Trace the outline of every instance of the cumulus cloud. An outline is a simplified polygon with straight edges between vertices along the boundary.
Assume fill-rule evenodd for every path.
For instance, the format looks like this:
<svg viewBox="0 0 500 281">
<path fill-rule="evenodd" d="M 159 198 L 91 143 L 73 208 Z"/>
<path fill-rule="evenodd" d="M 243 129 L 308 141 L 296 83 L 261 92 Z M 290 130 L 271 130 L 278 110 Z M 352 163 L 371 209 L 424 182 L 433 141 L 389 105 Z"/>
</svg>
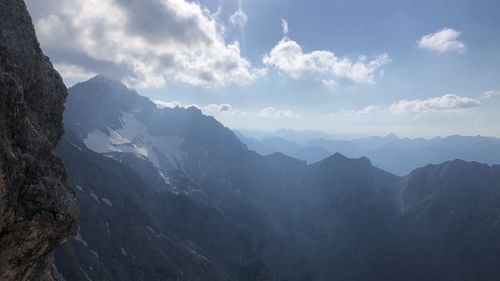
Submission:
<svg viewBox="0 0 500 281">
<path fill-rule="evenodd" d="M 199 109 L 206 115 L 210 115 L 214 116 L 215 115 L 222 114 L 238 116 L 244 116 L 249 115 L 245 112 L 237 109 L 230 105 L 225 103 L 223 104 L 208 104 L 204 105 L 190 104 L 183 104 L 177 101 L 171 101 L 155 100 L 154 103 L 160 108 L 184 108 L 195 107 Z"/>
<path fill-rule="evenodd" d="M 296 114 L 294 113 L 290 110 L 277 109 L 273 107 L 267 107 L 260 111 L 259 116 L 264 117 L 268 117 L 281 118 L 285 117 L 290 118 L 298 118 L 302 116 L 300 114 Z"/>
<path fill-rule="evenodd" d="M 376 72 L 391 61 L 389 55 L 385 53 L 377 56 L 369 61 L 366 56 L 361 56 L 355 61 L 348 57 L 339 57 L 332 52 L 323 50 L 308 52 L 304 52 L 301 46 L 295 41 L 291 40 L 286 36 L 275 45 L 271 51 L 264 56 L 263 63 L 269 67 L 273 67 L 295 79 L 306 79 L 321 82 L 328 86 L 336 85 L 336 79 L 346 79 L 358 83 L 375 83 L 374 76 Z"/>
<path fill-rule="evenodd" d="M 461 33 L 451 28 L 445 28 L 434 33 L 429 34 L 422 36 L 418 42 L 419 48 L 441 53 L 452 51 L 460 53 L 464 52 L 467 46 L 462 42 L 457 39 Z"/>
<path fill-rule="evenodd" d="M 198 86 L 219 87 L 229 84 L 238 84 L 242 85 L 250 83 L 266 72 L 252 66 L 249 60 L 241 56 L 239 42 L 226 42 L 224 36 L 224 28 L 216 13 L 212 13 L 197 2 L 182 0 L 76 0 L 58 1 L 50 0 L 44 1 L 44 5 L 40 5 L 37 0 L 28 0 L 27 4 L 34 16 L 35 26 L 42 47 L 60 69 L 63 76 L 75 74 L 75 67 L 80 69 L 82 73 L 100 73 L 123 81 L 130 86 L 138 88 L 161 86 L 170 79 Z"/>
<path fill-rule="evenodd" d="M 240 9 L 239 8 L 236 12 L 229 17 L 229 21 L 233 27 L 238 27 L 242 28 L 246 26 L 248 19 L 247 15 Z"/>
<path fill-rule="evenodd" d="M 480 102 L 474 99 L 466 97 L 460 97 L 456 95 L 452 94 L 447 94 L 443 96 L 420 100 L 401 100 L 391 105 L 390 108 L 391 111 L 396 114 L 409 113 L 417 113 L 433 111 L 455 111 L 468 109 L 480 106 L 481 104 Z"/>
</svg>

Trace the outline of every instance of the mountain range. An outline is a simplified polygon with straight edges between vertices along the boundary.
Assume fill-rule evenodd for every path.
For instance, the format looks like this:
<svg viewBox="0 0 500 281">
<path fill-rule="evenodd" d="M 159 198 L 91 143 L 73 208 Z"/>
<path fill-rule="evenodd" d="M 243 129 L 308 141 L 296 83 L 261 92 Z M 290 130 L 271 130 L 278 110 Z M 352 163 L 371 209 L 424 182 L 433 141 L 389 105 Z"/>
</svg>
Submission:
<svg viewBox="0 0 500 281">
<path fill-rule="evenodd" d="M 81 212 L 81 224 L 76 238 L 56 252 L 55 263 L 65 280 L 382 280 L 495 280 L 500 273 L 497 266 L 500 258 L 493 253 L 500 251 L 500 239 L 494 234 L 499 232 L 500 166 L 455 160 L 415 169 L 403 178 L 378 168 L 366 157 L 350 158 L 337 152 L 313 164 L 276 152 L 263 156 L 252 150 L 232 131 L 196 108 L 158 108 L 154 103 L 118 82 L 102 76 L 97 76 L 70 88 L 64 117 L 66 133 L 57 150 L 65 165 L 76 192 Z M 399 138 L 390 136 L 365 141 L 370 144 Z"/>
<path fill-rule="evenodd" d="M 332 280 L 417 281 L 496 281 L 500 275 L 500 167 L 497 163 L 497 140 L 492 138 L 449 137 L 442 139 L 401 139 L 394 135 L 346 141 L 316 140 L 304 145 L 280 139 L 255 140 L 236 134 L 196 108 L 159 108 L 147 98 L 119 82 L 100 75 L 67 89 L 48 58 L 41 51 L 30 16 L 22 0 L 7 0 L 0 3 L 0 281 L 266 281 L 328 281 Z M 295 158 L 275 150 L 298 154 Z M 305 159 L 315 154 L 316 159 Z"/>
<path fill-rule="evenodd" d="M 416 168 L 430 164 L 436 164 L 457 159 L 492 164 L 500 164 L 500 139 L 492 137 L 476 136 L 463 136 L 457 135 L 445 137 L 436 137 L 431 139 L 417 138 L 413 139 L 407 138 L 401 138 L 392 133 L 384 137 L 370 137 L 347 140 L 339 140 L 326 137 L 320 138 L 315 138 L 309 133 L 302 135 L 303 142 L 298 142 L 275 135 L 283 135 L 283 132 L 257 138 L 246 136 L 239 131 L 235 131 L 240 140 L 247 145 L 249 149 L 253 150 L 263 155 L 267 155 L 276 152 L 280 152 L 295 158 L 312 163 L 320 161 L 337 152 L 350 157 L 361 157 L 365 156 L 372 160 L 375 166 L 400 176 L 406 175 Z M 297 131 L 294 135 L 301 135 Z M 297 139 L 296 136 L 290 139 Z"/>
</svg>

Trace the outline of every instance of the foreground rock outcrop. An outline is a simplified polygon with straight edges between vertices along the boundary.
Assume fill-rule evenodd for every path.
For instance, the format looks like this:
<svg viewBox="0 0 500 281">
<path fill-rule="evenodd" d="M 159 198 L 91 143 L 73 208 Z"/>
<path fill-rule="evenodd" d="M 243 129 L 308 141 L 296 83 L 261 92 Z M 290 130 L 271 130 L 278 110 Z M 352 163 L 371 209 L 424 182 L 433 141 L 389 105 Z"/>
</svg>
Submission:
<svg viewBox="0 0 500 281">
<path fill-rule="evenodd" d="M 56 271 L 50 261 L 53 250 L 62 243 L 68 240 L 75 234 L 78 212 L 74 192 L 69 183 L 63 164 L 55 155 L 53 151 L 63 131 L 62 116 L 67 91 L 60 76 L 53 68 L 47 57 L 42 53 L 37 40 L 31 19 L 22 0 L 1 0 L 0 5 L 0 280 L 57 280 Z"/>
</svg>

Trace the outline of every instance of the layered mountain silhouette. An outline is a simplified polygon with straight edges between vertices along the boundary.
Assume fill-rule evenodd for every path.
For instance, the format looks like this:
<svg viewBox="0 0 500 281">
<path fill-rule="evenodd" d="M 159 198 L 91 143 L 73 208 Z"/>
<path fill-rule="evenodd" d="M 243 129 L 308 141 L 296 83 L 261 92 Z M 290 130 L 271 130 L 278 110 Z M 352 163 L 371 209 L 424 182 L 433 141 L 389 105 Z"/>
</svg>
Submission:
<svg viewBox="0 0 500 281">
<path fill-rule="evenodd" d="M 368 157 L 373 161 L 374 165 L 397 175 L 403 176 L 409 174 L 412 170 L 430 163 L 435 164 L 458 159 L 490 164 L 500 164 L 500 139 L 492 137 L 474 136 L 459 136 L 437 137 L 432 139 L 414 138 L 400 138 L 392 133 L 384 137 L 371 137 L 348 140 L 335 140 L 327 138 L 312 139 L 306 140 L 301 144 L 278 136 L 266 136 L 259 138 L 253 138 L 236 131 L 237 137 L 251 149 L 263 155 L 279 152 L 312 163 L 320 161 L 335 153 L 341 153 L 349 157 Z"/>
<path fill-rule="evenodd" d="M 118 82 L 102 76 L 98 76 L 70 88 L 65 113 L 66 134 L 58 149 L 76 191 L 81 211 L 81 223 L 77 236 L 55 254 L 56 265 L 66 280 L 301 280 L 496 280 L 500 274 L 500 237 L 498 237 L 500 215 L 500 167 L 458 160 L 418 168 L 406 176 L 400 177 L 375 167 L 367 157 L 353 159 L 337 153 L 313 164 L 276 152 L 263 156 L 249 149 L 235 134 L 212 117 L 205 116 L 196 108 L 157 108 L 155 104 Z"/>
</svg>

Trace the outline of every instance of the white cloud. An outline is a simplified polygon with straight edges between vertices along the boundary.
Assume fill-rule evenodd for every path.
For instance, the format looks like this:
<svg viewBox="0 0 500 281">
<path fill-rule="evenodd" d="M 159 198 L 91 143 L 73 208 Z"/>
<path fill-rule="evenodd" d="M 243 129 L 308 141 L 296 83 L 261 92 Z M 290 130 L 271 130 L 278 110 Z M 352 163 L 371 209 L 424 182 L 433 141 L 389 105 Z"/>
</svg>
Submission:
<svg viewBox="0 0 500 281">
<path fill-rule="evenodd" d="M 335 79 L 346 79 L 358 83 L 375 83 L 374 74 L 383 66 L 391 61 L 390 57 L 385 53 L 377 56 L 372 60 L 367 60 L 366 56 L 361 56 L 355 61 L 348 57 L 337 57 L 333 52 L 327 51 L 314 51 L 307 53 L 303 51 L 301 46 L 296 42 L 285 37 L 268 53 L 264 56 L 263 63 L 269 67 L 273 67 L 287 74 L 294 79 L 307 79 L 319 82 L 329 86 L 334 85 Z"/>
<path fill-rule="evenodd" d="M 487 98 L 492 98 L 498 96 L 500 96 L 500 90 L 489 90 L 485 92 L 484 92 L 482 96 L 482 98 L 489 99 Z"/>
<path fill-rule="evenodd" d="M 248 115 L 246 112 L 239 110 L 228 104 L 209 104 L 205 105 L 189 104 L 183 104 L 177 101 L 169 101 L 155 100 L 154 103 L 160 108 L 177 108 L 175 107 L 184 108 L 195 107 L 199 109 L 206 115 L 210 115 L 214 116 L 220 114 L 239 116 L 244 116 Z"/>
<path fill-rule="evenodd" d="M 229 21 L 233 27 L 238 27 L 242 28 L 246 26 L 248 19 L 247 15 L 240 9 L 239 8 L 236 12 L 229 17 Z"/>
<path fill-rule="evenodd" d="M 343 110 L 335 113 L 331 113 L 327 115 L 329 116 L 334 117 L 346 117 L 344 116 L 351 117 L 356 117 L 369 115 L 377 112 L 380 108 L 380 106 L 373 105 L 369 105 L 367 106 L 357 110 Z"/>
<path fill-rule="evenodd" d="M 450 51 L 454 51 L 460 53 L 464 52 L 467 46 L 462 42 L 458 40 L 458 36 L 459 37 L 461 33 L 451 28 L 445 28 L 434 33 L 428 34 L 422 37 L 418 42 L 419 48 L 441 53 Z"/>
<path fill-rule="evenodd" d="M 323 85 L 324 85 L 329 88 L 334 89 L 338 86 L 338 85 L 337 81 L 331 79 L 329 80 L 322 80 Z"/>
<path fill-rule="evenodd" d="M 358 110 L 352 110 L 347 112 L 347 115 L 356 116 L 362 116 L 371 114 L 376 112 L 377 111 L 377 107 L 374 105 L 370 105 Z"/>
<path fill-rule="evenodd" d="M 176 101 L 170 101 L 154 100 L 156 101 L 152 101 L 157 105 L 158 108 L 169 108 L 184 107 L 180 102 Z"/>
<path fill-rule="evenodd" d="M 227 104 L 207 104 L 209 105 L 202 106 L 201 109 L 205 114 L 210 115 L 215 115 L 220 113 L 223 114 L 227 114 L 239 116 L 244 116 L 249 115 L 245 112 L 234 108 L 231 105 Z"/>
<path fill-rule="evenodd" d="M 287 20 L 283 19 L 281 19 L 281 23 L 282 29 L 284 35 L 288 34 L 289 30 L 289 28 Z"/>
<path fill-rule="evenodd" d="M 260 111 L 259 116 L 264 117 L 271 117 L 280 118 L 284 117 L 291 118 L 297 118 L 302 117 L 300 116 L 302 115 L 293 113 L 291 110 L 283 110 L 277 109 L 273 107 L 267 107 Z"/>
<path fill-rule="evenodd" d="M 81 67 L 76 65 L 66 64 L 62 63 L 64 64 L 54 64 L 54 68 L 60 73 L 64 73 L 64 78 L 67 79 L 87 80 L 97 75 L 97 73 L 87 71 Z"/>
<path fill-rule="evenodd" d="M 77 67 L 88 73 L 99 73 L 121 80 L 130 86 L 138 88 L 162 86 L 168 78 L 197 86 L 219 87 L 231 84 L 244 85 L 250 83 L 260 76 L 265 74 L 264 70 L 254 68 L 248 59 L 242 57 L 239 42 L 226 42 L 224 36 L 224 28 L 216 13 L 212 13 L 198 3 L 184 0 L 83 0 L 47 1 L 46 6 L 36 4 L 37 0 L 28 0 L 28 6 L 41 11 L 31 11 L 34 17 L 38 37 L 44 50 L 56 64 Z M 61 75 L 66 76 L 74 75 L 67 68 L 61 69 Z"/>
<path fill-rule="evenodd" d="M 396 114 L 409 113 L 417 113 L 433 111 L 455 111 L 468 109 L 482 105 L 480 102 L 471 98 L 465 97 L 460 97 L 456 95 L 452 94 L 447 94 L 443 96 L 420 100 L 401 100 L 391 105 L 390 108 L 391 111 Z"/>
</svg>

